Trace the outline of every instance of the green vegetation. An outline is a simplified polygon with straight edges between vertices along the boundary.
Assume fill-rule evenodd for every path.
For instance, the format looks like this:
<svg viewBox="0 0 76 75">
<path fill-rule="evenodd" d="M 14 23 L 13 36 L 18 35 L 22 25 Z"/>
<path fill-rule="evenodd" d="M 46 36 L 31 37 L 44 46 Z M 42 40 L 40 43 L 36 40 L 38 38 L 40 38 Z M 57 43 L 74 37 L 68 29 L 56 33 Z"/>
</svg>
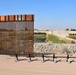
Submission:
<svg viewBox="0 0 76 75">
<path fill-rule="evenodd" d="M 76 36 L 70 35 L 66 37 L 70 38 L 75 39 L 76 39 Z"/>
<path fill-rule="evenodd" d="M 67 41 L 65 40 L 60 40 L 57 36 L 53 35 L 51 35 L 49 34 L 46 40 L 46 41 L 50 41 L 54 43 L 67 43 Z"/>
<path fill-rule="evenodd" d="M 45 42 L 46 38 L 46 33 L 42 33 L 38 32 L 40 33 L 34 33 L 34 38 L 35 42 Z"/>
</svg>

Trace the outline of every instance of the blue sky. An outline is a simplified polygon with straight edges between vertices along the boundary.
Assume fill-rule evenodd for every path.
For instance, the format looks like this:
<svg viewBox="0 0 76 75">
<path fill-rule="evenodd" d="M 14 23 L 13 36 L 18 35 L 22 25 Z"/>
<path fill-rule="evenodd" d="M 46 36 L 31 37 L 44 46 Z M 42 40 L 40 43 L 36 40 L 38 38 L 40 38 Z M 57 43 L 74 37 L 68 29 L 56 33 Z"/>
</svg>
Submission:
<svg viewBox="0 0 76 75">
<path fill-rule="evenodd" d="M 72 28 L 76 28 L 76 0 L 0 0 L 0 15 L 16 14 L 34 14 L 35 16 L 35 25 L 34 27 L 38 29 L 61 29 Z"/>
</svg>

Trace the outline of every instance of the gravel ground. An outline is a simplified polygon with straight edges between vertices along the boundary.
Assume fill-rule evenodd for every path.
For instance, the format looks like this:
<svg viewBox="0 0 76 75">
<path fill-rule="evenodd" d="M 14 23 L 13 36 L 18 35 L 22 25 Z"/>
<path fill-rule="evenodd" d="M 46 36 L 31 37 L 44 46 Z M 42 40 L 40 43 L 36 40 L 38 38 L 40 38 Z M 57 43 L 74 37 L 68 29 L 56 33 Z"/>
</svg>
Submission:
<svg viewBox="0 0 76 75">
<path fill-rule="evenodd" d="M 64 54 L 67 52 L 72 54 L 76 53 L 76 44 L 55 44 L 41 43 L 35 43 L 34 46 L 34 52 L 40 53 L 44 52 L 42 53 L 51 53 Z"/>
</svg>

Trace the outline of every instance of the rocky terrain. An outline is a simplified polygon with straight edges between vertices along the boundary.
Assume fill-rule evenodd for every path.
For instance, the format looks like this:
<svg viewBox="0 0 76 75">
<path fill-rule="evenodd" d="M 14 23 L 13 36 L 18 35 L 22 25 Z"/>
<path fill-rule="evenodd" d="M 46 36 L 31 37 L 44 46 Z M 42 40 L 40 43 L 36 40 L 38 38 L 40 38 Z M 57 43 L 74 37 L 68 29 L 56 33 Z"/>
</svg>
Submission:
<svg viewBox="0 0 76 75">
<path fill-rule="evenodd" d="M 76 44 L 57 44 L 43 43 L 35 43 L 34 46 L 34 52 L 41 53 L 51 53 L 62 54 L 66 54 L 67 53 L 72 54 L 76 53 Z"/>
</svg>

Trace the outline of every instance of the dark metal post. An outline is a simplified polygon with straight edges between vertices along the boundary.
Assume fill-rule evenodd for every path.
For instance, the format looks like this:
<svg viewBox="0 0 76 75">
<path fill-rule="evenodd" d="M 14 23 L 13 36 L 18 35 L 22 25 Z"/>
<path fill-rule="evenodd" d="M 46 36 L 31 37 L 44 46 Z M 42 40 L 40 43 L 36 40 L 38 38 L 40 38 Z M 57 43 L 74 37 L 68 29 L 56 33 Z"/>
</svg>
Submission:
<svg viewBox="0 0 76 75">
<path fill-rule="evenodd" d="M 66 62 L 68 62 L 69 56 L 67 53 L 67 57 Z"/>
<path fill-rule="evenodd" d="M 18 55 L 16 53 L 15 56 L 18 62 Z"/>
<path fill-rule="evenodd" d="M 44 54 L 42 54 L 42 62 L 44 62 Z"/>
<path fill-rule="evenodd" d="M 53 61 L 54 63 L 55 55 L 55 54 L 53 54 Z"/>
<path fill-rule="evenodd" d="M 28 60 L 30 63 L 31 59 L 31 55 L 29 53 L 29 58 Z"/>
</svg>

